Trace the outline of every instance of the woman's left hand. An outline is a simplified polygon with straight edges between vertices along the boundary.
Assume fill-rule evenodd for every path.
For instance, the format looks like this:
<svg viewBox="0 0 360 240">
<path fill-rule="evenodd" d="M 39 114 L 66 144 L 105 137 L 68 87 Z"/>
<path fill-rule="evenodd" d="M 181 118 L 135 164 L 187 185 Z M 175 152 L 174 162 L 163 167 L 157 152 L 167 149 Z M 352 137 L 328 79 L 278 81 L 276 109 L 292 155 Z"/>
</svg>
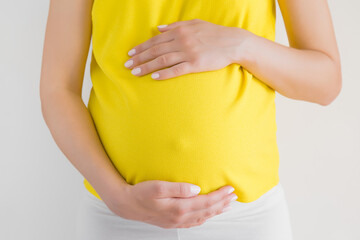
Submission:
<svg viewBox="0 0 360 240">
<path fill-rule="evenodd" d="M 151 76 L 153 79 L 160 80 L 168 79 L 189 73 L 216 70 L 238 61 L 234 59 L 235 53 L 249 32 L 241 28 L 224 26 L 198 19 L 174 22 L 163 28 L 157 27 L 162 34 L 157 35 L 142 43 L 136 46 L 127 53 L 133 57 L 125 63 L 125 67 L 132 69 L 131 73 L 137 76 L 142 76 L 154 72 Z"/>
</svg>

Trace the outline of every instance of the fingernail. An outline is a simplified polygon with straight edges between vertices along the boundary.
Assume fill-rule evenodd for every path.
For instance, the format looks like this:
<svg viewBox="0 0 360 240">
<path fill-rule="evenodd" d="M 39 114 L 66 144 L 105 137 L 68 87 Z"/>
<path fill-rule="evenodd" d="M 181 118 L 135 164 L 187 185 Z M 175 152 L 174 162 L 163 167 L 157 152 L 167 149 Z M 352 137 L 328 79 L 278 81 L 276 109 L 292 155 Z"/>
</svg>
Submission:
<svg viewBox="0 0 360 240">
<path fill-rule="evenodd" d="M 159 74 L 158 73 L 154 73 L 150 76 L 154 79 L 155 79 L 159 77 Z"/>
<path fill-rule="evenodd" d="M 229 187 L 228 194 L 232 193 L 235 189 L 232 187 L 230 189 Z"/>
<path fill-rule="evenodd" d="M 192 185 L 191 188 L 191 192 L 194 194 L 198 194 L 201 190 L 201 188 L 200 187 L 196 185 Z"/>
<path fill-rule="evenodd" d="M 238 197 L 236 194 L 235 196 L 231 198 L 231 201 L 235 201 Z"/>
<path fill-rule="evenodd" d="M 169 25 L 159 25 L 158 28 L 164 28 Z"/>
<path fill-rule="evenodd" d="M 136 50 L 134 49 L 132 49 L 128 52 L 129 53 L 127 54 L 131 56 L 135 54 Z"/>
<path fill-rule="evenodd" d="M 132 59 L 125 62 L 125 67 L 129 67 L 133 64 L 133 60 Z"/>
<path fill-rule="evenodd" d="M 141 72 L 141 69 L 140 68 L 136 68 L 134 69 L 130 72 L 134 75 L 135 75 Z"/>
<path fill-rule="evenodd" d="M 228 211 L 233 208 L 232 207 L 230 204 L 229 206 L 228 206 L 224 208 L 223 208 L 222 212 Z"/>
</svg>

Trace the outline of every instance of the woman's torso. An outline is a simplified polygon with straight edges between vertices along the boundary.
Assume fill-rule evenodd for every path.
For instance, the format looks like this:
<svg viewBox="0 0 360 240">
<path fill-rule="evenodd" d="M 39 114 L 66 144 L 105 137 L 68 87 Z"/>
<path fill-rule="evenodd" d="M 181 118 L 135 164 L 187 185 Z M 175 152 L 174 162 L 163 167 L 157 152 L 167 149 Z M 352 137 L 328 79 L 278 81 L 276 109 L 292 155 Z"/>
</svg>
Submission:
<svg viewBox="0 0 360 240">
<path fill-rule="evenodd" d="M 149 74 L 140 77 L 132 75 L 130 70 L 123 65 L 130 58 L 126 53 L 133 47 L 160 33 L 157 29 L 158 25 L 196 18 L 225 26 L 243 28 L 271 40 L 275 40 L 275 0 L 123 0 L 94 0 L 92 13 L 93 29 L 92 45 L 93 49 L 90 69 L 92 85 L 88 107 L 105 150 L 116 168 L 129 184 L 134 184 L 148 180 L 157 180 L 187 182 L 198 185 L 202 188 L 201 194 L 206 194 L 228 184 L 233 186 L 238 197 L 237 201 L 250 202 L 256 199 L 279 182 L 278 171 L 279 157 L 276 140 L 275 101 L 275 91 L 237 64 L 232 64 L 219 70 L 188 74 L 160 81 L 152 79 Z M 100 197 L 84 178 L 85 187 L 96 196 Z"/>
</svg>

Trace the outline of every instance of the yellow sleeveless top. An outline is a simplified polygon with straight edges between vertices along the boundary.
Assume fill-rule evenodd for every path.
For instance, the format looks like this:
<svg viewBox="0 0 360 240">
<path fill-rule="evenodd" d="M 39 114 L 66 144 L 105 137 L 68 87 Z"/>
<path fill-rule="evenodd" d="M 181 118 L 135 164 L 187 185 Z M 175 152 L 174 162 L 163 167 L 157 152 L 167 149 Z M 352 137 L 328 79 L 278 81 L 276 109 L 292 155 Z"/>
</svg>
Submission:
<svg viewBox="0 0 360 240">
<path fill-rule="evenodd" d="M 104 148 L 115 167 L 128 184 L 132 185 L 149 180 L 157 180 L 192 183 L 201 187 L 201 194 L 207 194 L 225 185 L 233 186 L 240 202 L 250 202 L 255 200 L 278 183 L 279 154 L 276 139 L 275 102 L 275 91 L 238 64 L 231 64 L 219 70 L 187 74 L 164 80 L 155 80 L 151 78 L 151 73 L 143 76 L 135 76 L 123 65 L 130 57 L 127 53 L 133 47 L 162 32 L 157 30 L 158 25 L 197 18 L 225 26 L 243 28 L 270 40 L 275 41 L 275 0 L 94 0 L 92 12 L 92 55 L 90 69 L 92 87 L 88 104 L 88 109 L 92 117 Z M 101 199 L 89 182 L 84 178 L 85 188 L 98 198 Z"/>
</svg>

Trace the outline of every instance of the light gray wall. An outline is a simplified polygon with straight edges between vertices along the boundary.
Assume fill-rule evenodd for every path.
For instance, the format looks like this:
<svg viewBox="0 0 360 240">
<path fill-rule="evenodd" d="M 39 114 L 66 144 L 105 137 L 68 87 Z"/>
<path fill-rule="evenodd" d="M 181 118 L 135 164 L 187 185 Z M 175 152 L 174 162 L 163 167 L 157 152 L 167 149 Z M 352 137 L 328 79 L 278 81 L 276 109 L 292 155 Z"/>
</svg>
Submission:
<svg viewBox="0 0 360 240">
<path fill-rule="evenodd" d="M 0 6 L 0 70 L 1 82 L 0 107 L 1 112 L 0 125 L 0 144 L 1 148 L 0 175 L 0 239 L 30 240 L 65 239 L 73 239 L 75 216 L 82 188 L 82 177 L 61 152 L 53 140 L 41 114 L 39 95 L 39 85 L 42 51 L 49 1 L 1 1 Z M 330 105 L 325 107 L 306 102 L 289 99 L 277 94 L 276 101 L 277 105 L 278 141 L 280 153 L 280 176 L 288 201 L 295 240 L 316 240 L 320 239 L 335 240 L 341 239 L 354 240 L 360 239 L 360 117 L 360 80 L 358 75 L 359 65 L 360 19 L 359 14 L 360 4 L 357 0 L 336 1 L 329 1 L 342 60 L 343 80 L 343 89 L 337 99 Z M 278 8 L 277 42 L 288 44 L 281 14 Z M 85 77 L 83 99 L 87 103 L 91 84 L 89 76 L 89 57 Z"/>
</svg>

